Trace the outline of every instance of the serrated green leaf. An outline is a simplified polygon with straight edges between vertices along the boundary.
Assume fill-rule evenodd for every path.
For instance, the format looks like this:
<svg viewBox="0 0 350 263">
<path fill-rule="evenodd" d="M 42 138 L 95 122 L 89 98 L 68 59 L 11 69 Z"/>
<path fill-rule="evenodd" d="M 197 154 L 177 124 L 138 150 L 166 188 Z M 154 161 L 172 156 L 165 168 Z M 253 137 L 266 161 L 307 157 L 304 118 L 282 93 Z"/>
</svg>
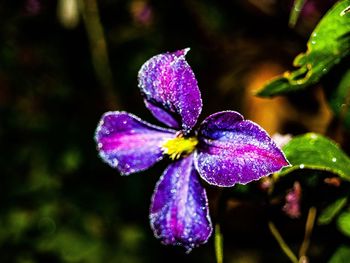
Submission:
<svg viewBox="0 0 350 263">
<path fill-rule="evenodd" d="M 334 5 L 321 20 L 313 32 L 307 44 L 307 52 L 298 55 L 295 59 L 293 65 L 299 68 L 291 72 L 286 72 L 281 76 L 273 80 L 260 90 L 257 94 L 258 96 L 269 97 L 303 89 L 318 82 L 322 76 L 330 70 L 333 66 L 337 64 L 346 56 L 350 53 L 350 12 L 346 11 L 350 8 L 350 0 L 343 0 Z"/>
<path fill-rule="evenodd" d="M 338 229 L 345 235 L 350 237 L 350 212 L 343 212 L 338 218 L 337 223 Z"/>
<path fill-rule="evenodd" d="M 318 224 L 322 225 L 329 224 L 333 219 L 347 203 L 347 197 L 343 197 L 338 199 L 323 210 L 321 214 L 319 215 L 318 220 Z"/>
<path fill-rule="evenodd" d="M 292 165 L 293 166 L 287 167 L 277 174 L 277 176 L 285 175 L 286 174 L 297 169 L 310 169 L 328 171 L 336 174 L 345 180 L 350 181 L 350 160 L 344 152 L 339 148 L 337 144 L 323 136 L 315 133 L 309 133 L 295 137 L 284 146 L 283 150 L 287 158 Z"/>
<path fill-rule="evenodd" d="M 328 263 L 347 263 L 349 262 L 350 254 L 350 247 L 348 246 L 340 246 L 335 252 L 332 256 Z"/>
</svg>

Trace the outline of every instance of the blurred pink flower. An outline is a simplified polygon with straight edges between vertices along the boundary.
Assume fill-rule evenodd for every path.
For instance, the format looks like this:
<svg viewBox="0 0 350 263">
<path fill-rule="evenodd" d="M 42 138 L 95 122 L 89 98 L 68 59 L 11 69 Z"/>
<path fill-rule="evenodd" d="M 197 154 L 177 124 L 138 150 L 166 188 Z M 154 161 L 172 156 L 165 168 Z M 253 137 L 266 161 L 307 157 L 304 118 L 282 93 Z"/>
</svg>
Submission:
<svg viewBox="0 0 350 263">
<path fill-rule="evenodd" d="M 34 16 L 39 14 L 42 8 L 40 1 L 36 0 L 27 0 L 25 3 L 25 10 L 28 15 Z"/>
<path fill-rule="evenodd" d="M 295 182 L 294 183 L 293 188 L 288 192 L 285 198 L 285 202 L 286 202 L 283 208 L 283 210 L 289 217 L 294 218 L 299 218 L 301 215 L 300 206 L 301 196 L 302 192 L 300 183 L 297 181 Z"/>
</svg>

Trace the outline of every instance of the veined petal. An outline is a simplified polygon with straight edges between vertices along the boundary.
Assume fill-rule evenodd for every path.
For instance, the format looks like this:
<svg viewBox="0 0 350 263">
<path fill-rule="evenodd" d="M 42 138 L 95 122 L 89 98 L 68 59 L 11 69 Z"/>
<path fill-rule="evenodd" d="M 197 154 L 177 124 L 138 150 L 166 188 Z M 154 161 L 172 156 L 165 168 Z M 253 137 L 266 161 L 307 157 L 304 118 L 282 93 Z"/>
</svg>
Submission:
<svg viewBox="0 0 350 263">
<path fill-rule="evenodd" d="M 161 159 L 163 155 L 161 146 L 167 141 L 176 137 L 175 131 L 155 126 L 143 121 L 134 115 L 124 112 L 119 112 L 108 112 L 103 115 L 96 130 L 95 137 L 101 158 L 111 166 L 118 169 L 124 175 L 144 170 L 148 168 Z"/>
<path fill-rule="evenodd" d="M 208 203 L 205 190 L 201 184 L 200 179 L 193 164 L 193 154 L 169 165 L 158 182 L 153 195 L 150 213 L 150 223 L 156 237 L 161 239 L 162 243 L 167 244 L 184 246 L 189 251 L 193 248 L 207 241 L 210 236 L 212 231 L 212 227 L 209 215 Z"/>
<path fill-rule="evenodd" d="M 263 129 L 255 123 L 243 119 L 242 115 L 233 111 L 225 111 L 216 113 L 208 117 L 200 126 L 198 137 L 199 143 L 195 157 L 195 164 L 198 171 L 202 178 L 211 184 L 219 186 L 232 186 L 237 183 L 245 184 L 279 170 L 283 167 L 289 165 L 283 153 Z"/>
<path fill-rule="evenodd" d="M 172 53 L 168 53 L 157 55 L 145 62 L 141 68 L 138 75 L 139 86 L 145 98 L 146 106 L 157 119 L 170 127 L 178 129 L 181 128 L 187 133 L 195 124 L 202 109 L 202 104 L 201 97 L 196 78 L 191 68 L 185 59 L 185 56 L 189 49 L 184 49 Z"/>
</svg>

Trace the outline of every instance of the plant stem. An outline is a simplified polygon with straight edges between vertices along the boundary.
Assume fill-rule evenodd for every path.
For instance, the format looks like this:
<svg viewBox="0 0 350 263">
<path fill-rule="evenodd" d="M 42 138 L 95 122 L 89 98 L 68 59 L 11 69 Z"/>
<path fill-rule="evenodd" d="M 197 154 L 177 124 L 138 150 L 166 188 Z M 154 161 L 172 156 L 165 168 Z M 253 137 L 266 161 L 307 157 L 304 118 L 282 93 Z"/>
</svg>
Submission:
<svg viewBox="0 0 350 263">
<path fill-rule="evenodd" d="M 311 207 L 309 210 L 307 219 L 305 227 L 305 232 L 304 239 L 300 248 L 299 253 L 299 257 L 306 257 L 306 253 L 309 247 L 310 243 L 310 239 L 311 235 L 314 225 L 317 211 L 315 207 Z"/>
<path fill-rule="evenodd" d="M 216 259 L 217 263 L 223 263 L 223 239 L 219 224 L 216 224 L 215 227 L 215 247 Z"/>
<path fill-rule="evenodd" d="M 83 19 L 86 29 L 90 45 L 90 50 L 93 64 L 96 74 L 98 80 L 105 93 L 105 99 L 108 107 L 114 109 L 120 108 L 120 102 L 113 90 L 114 87 L 112 73 L 110 66 L 108 55 L 107 46 L 103 29 L 100 19 L 98 7 L 96 0 L 80 0 L 79 4 Z"/>
<path fill-rule="evenodd" d="M 299 262 L 296 256 L 295 255 L 286 243 L 280 234 L 273 222 L 269 221 L 268 224 L 270 230 L 272 234 L 280 246 L 283 251 L 293 263 L 297 263 Z"/>
<path fill-rule="evenodd" d="M 302 9 L 305 3 L 305 0 L 295 0 L 293 4 L 293 6 L 290 13 L 289 21 L 289 25 L 291 28 L 295 27 L 295 26 L 300 15 Z"/>
</svg>

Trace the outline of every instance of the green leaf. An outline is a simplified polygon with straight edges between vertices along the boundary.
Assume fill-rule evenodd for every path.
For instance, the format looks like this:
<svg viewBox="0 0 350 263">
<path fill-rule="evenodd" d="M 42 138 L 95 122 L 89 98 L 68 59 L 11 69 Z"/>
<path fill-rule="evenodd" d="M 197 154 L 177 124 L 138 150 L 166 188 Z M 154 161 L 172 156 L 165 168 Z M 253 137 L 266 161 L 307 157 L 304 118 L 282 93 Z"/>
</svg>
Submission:
<svg viewBox="0 0 350 263">
<path fill-rule="evenodd" d="M 347 203 L 347 197 L 343 197 L 338 199 L 333 203 L 331 204 L 322 211 L 318 218 L 318 224 L 322 225 L 329 224 L 333 219 Z"/>
<path fill-rule="evenodd" d="M 350 254 L 350 247 L 348 246 L 340 246 L 332 256 L 328 263 L 347 263 L 349 262 Z"/>
<path fill-rule="evenodd" d="M 338 218 L 337 223 L 338 229 L 345 235 L 349 237 L 350 237 L 350 212 L 343 212 Z"/>
<path fill-rule="evenodd" d="M 308 133 L 303 135 L 295 137 L 286 144 L 283 148 L 285 154 L 292 166 L 287 167 L 278 173 L 277 176 L 281 176 L 297 169 L 310 169 L 328 171 L 336 174 L 345 180 L 350 181 L 350 160 L 342 150 L 332 141 L 321 135 L 313 133 Z"/>
<path fill-rule="evenodd" d="M 286 93 L 303 89 L 318 82 L 322 76 L 326 73 L 343 58 L 350 53 L 350 12 L 348 12 L 350 5 L 350 0 L 343 0 L 334 5 L 321 20 L 313 32 L 307 44 L 307 52 L 298 55 L 295 59 L 293 65 L 299 68 L 291 72 L 287 72 L 273 80 L 260 90 L 257 95 L 264 97 L 268 97 Z"/>
<path fill-rule="evenodd" d="M 333 91 L 332 92 L 329 99 L 329 103 L 332 109 L 335 114 L 342 122 L 347 129 L 350 129 L 350 69 L 347 68 L 347 69 L 339 81 L 336 88 L 331 90 Z M 333 81 L 334 83 L 334 78 Z"/>
</svg>

